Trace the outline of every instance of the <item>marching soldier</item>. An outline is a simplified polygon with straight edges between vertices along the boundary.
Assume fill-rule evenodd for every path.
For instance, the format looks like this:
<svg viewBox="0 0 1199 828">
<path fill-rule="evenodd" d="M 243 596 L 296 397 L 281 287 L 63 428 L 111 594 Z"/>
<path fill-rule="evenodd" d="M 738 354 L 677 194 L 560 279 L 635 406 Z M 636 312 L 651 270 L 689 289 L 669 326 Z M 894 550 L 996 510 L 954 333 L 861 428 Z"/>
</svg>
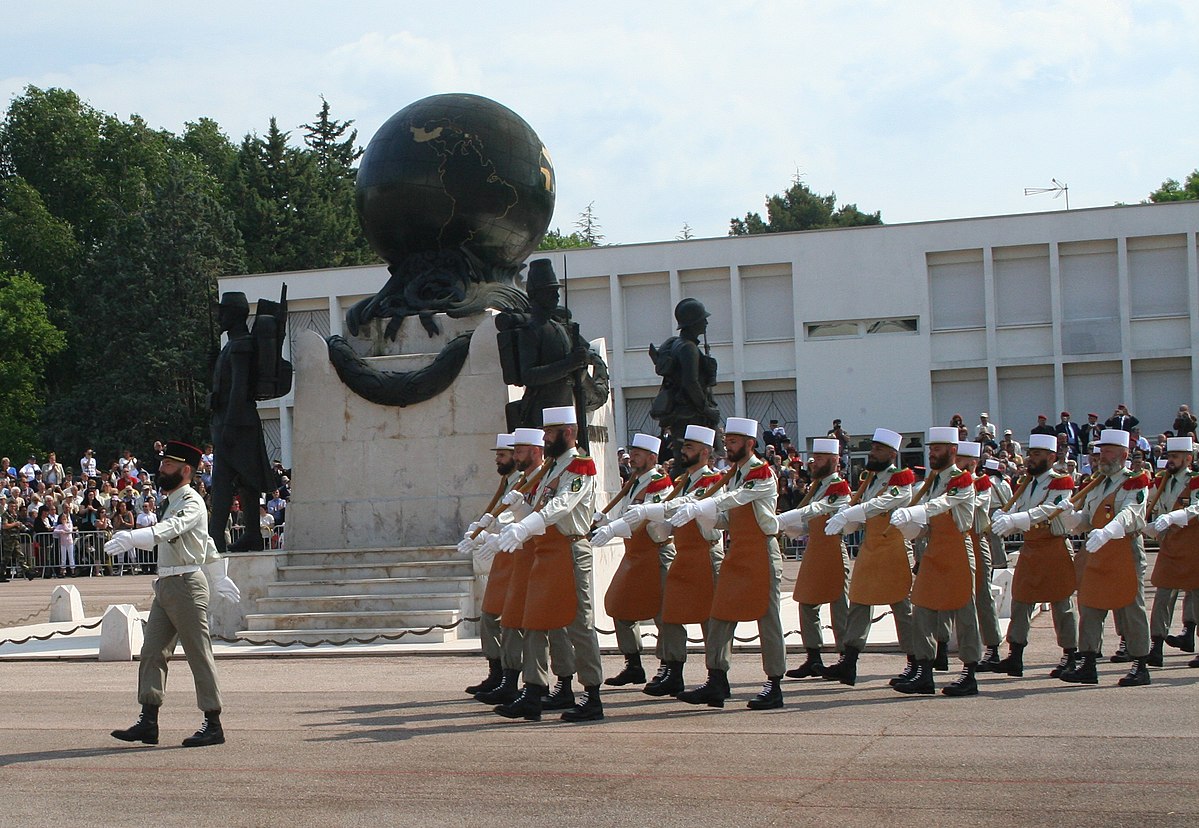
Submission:
<svg viewBox="0 0 1199 828">
<path fill-rule="evenodd" d="M 975 603 L 981 640 L 985 650 L 978 664 L 978 672 L 990 672 L 1000 661 L 998 651 L 1001 641 L 998 618 L 991 588 L 992 563 L 991 548 L 988 533 L 990 528 L 989 509 L 994 489 L 991 476 L 981 473 L 975 474 L 981 455 L 981 443 L 960 440 L 958 444 L 957 468 L 970 473 L 974 477 L 975 500 L 974 519 L 970 534 L 974 556 L 975 576 Z M 948 629 L 943 627 L 942 632 L 948 641 Z"/>
<path fill-rule="evenodd" d="M 757 621 L 764 669 L 768 680 L 761 692 L 747 704 L 750 709 L 763 710 L 783 707 L 781 680 L 785 671 L 785 650 L 779 604 L 779 585 L 781 578 L 781 554 L 778 543 L 777 482 L 771 467 L 754 454 L 759 424 L 751 419 L 732 417 L 726 421 L 724 440 L 730 468 L 724 475 L 724 487 L 712 486 L 710 497 L 693 497 L 672 508 L 673 502 L 666 504 L 671 523 L 676 529 L 698 520 L 702 526 L 727 528 L 731 544 L 721 566 L 721 574 L 715 588 L 705 648 L 709 679 L 697 689 L 678 693 L 679 701 L 721 707 L 731 694 L 727 679 L 728 661 L 723 655 L 729 651 L 738 621 Z"/>
<path fill-rule="evenodd" d="M 1002 473 L 999 462 L 993 459 L 986 459 L 981 466 L 991 483 L 989 502 L 987 508 L 990 527 L 987 534 L 992 570 L 1008 568 L 1008 561 L 1002 538 L 995 533 L 990 519 L 1012 498 L 1012 488 Z"/>
<path fill-rule="evenodd" d="M 1124 637 L 1132 665 L 1127 675 L 1120 679 L 1119 686 L 1139 686 L 1151 683 L 1147 664 L 1150 642 L 1142 582 L 1145 558 L 1140 532 L 1145 524 L 1146 491 L 1149 481 L 1147 472 L 1135 473 L 1125 468 L 1128 451 L 1129 433 L 1120 429 L 1103 429 L 1097 444 L 1101 448 L 1098 468 L 1100 477 L 1079 511 L 1072 513 L 1080 524 L 1091 529 L 1086 544 L 1087 556 L 1078 590 L 1080 610 L 1080 662 L 1074 670 L 1063 672 L 1058 678 L 1071 683 L 1098 684 L 1096 662 L 1102 643 L 1103 624 L 1109 611 L 1114 611 L 1118 629 Z"/>
<path fill-rule="evenodd" d="M 709 635 L 709 621 L 720 564 L 723 559 L 723 533 L 717 528 L 692 521 L 674 531 L 675 556 L 668 569 L 664 586 L 661 619 L 658 627 L 664 667 L 642 692 L 655 697 L 676 696 L 685 689 L 683 671 L 687 655 L 687 639 L 686 624 L 699 624 L 706 645 Z M 680 454 L 684 468 L 676 479 L 675 487 L 663 502 L 646 503 L 630 508 L 627 520 L 665 521 L 668 510 L 705 495 L 722 480 L 722 475 L 711 470 L 709 463 L 716 434 L 712 428 L 693 424 L 686 427 Z M 727 664 L 731 655 L 731 641 L 716 655 L 716 662 Z"/>
<path fill-rule="evenodd" d="M 1030 435 L 1026 475 L 1018 486 L 1015 499 L 1008 510 L 996 512 L 992 519 L 992 528 L 999 537 L 1022 532 L 1023 541 L 1011 587 L 1012 601 L 1007 637 L 1010 652 L 991 671 L 1017 677 L 1023 676 L 1023 651 L 1027 645 L 1032 615 L 1036 604 L 1049 602 L 1058 645 L 1062 648 L 1061 661 L 1050 674 L 1054 678 L 1077 667 L 1078 625 L 1073 596 L 1077 582 L 1067 517 L 1074 509 L 1071 499 L 1075 487 L 1072 476 L 1054 471 L 1058 448 L 1056 438 L 1046 435 Z"/>
<path fill-rule="evenodd" d="M 927 532 L 927 542 L 911 592 L 913 611 L 913 653 L 918 668 L 911 680 L 894 685 L 897 691 L 906 694 L 934 694 L 933 663 L 936 653 L 936 632 L 939 627 L 956 624 L 963 670 L 957 679 L 941 691 L 946 696 L 977 695 L 978 689 L 975 675 L 982 651 L 974 600 L 975 588 L 974 556 L 970 536 L 974 521 L 975 492 L 972 475 L 957 468 L 958 430 L 952 427 L 931 427 L 927 439 L 930 476 L 910 506 L 898 508 L 891 513 L 891 523 L 910 539 Z"/>
<path fill-rule="evenodd" d="M 578 702 L 560 717 L 566 722 L 596 721 L 604 717 L 599 688 L 603 679 L 598 639 L 594 624 L 594 590 L 591 543 L 587 538 L 594 511 L 595 464 L 591 458 L 579 453 L 576 447 L 578 431 L 577 417 L 574 406 L 555 406 L 542 410 L 546 453 L 551 462 L 535 490 L 533 512 L 504 528 L 496 541 L 500 550 L 511 551 L 531 542 L 535 554 L 529 572 L 522 623 L 525 630 L 524 689 L 514 702 L 495 708 L 499 716 L 540 720 L 543 696 L 548 692 L 549 663 L 548 633 L 564 626 L 574 648 L 579 679 L 586 690 Z"/>
<path fill-rule="evenodd" d="M 790 678 L 825 677 L 826 671 L 821 655 L 823 640 L 820 621 L 820 605 L 829 604 L 835 645 L 838 652 L 843 654 L 848 609 L 849 557 L 840 535 L 827 535 L 824 530 L 827 520 L 847 503 L 852 492 L 848 482 L 838 473 L 841 446 L 838 439 L 814 438 L 809 468 L 812 479 L 809 490 L 799 507 L 779 515 L 779 526 L 790 535 L 808 537 L 792 597 L 799 605 L 800 631 L 807 657 L 803 665 L 785 673 Z M 830 668 L 838 679 L 851 686 L 856 682 L 855 666 L 843 658 Z"/>
<path fill-rule="evenodd" d="M 890 522 L 891 511 L 911 503 L 911 487 L 915 479 L 914 471 L 898 467 L 898 454 L 902 439 L 899 433 L 880 427 L 874 432 L 864 478 L 850 501 L 829 519 L 824 530 L 827 535 L 849 534 L 865 523 L 865 530 L 849 586 L 849 608 L 846 627 L 841 680 L 851 676 L 856 682 L 856 662 L 865 645 L 872 621 L 871 614 L 873 605 L 889 605 L 894 617 L 899 647 L 908 657 L 908 669 L 890 681 L 893 685 L 911 678 L 915 673 L 912 638 L 912 610 L 909 598 L 914 560 L 910 543 Z"/>
<path fill-rule="evenodd" d="M 632 474 L 618 497 L 616 519 L 603 512 L 596 512 L 595 522 L 600 525 L 592 539 L 593 546 L 603 546 L 616 537 L 624 539 L 624 554 L 605 595 L 605 609 L 613 620 L 619 649 L 626 661 L 621 672 L 605 681 L 608 686 L 623 686 L 634 683 L 645 683 L 646 677 L 641 658 L 640 621 L 654 619 L 660 624 L 663 580 L 676 551 L 670 542 L 670 527 L 629 514 L 632 507 L 645 503 L 660 503 L 673 487 L 673 481 L 657 467 L 658 452 L 661 446 L 660 438 L 638 433 L 634 435 L 629 451 Z M 659 633 L 657 651 L 660 663 L 680 660 L 677 653 L 665 654 L 663 639 Z"/>
<path fill-rule="evenodd" d="M 1156 589 L 1153 605 L 1150 629 L 1152 644 L 1148 660 L 1149 666 L 1162 666 L 1164 642 L 1188 652 L 1194 652 L 1195 609 L 1192 596 L 1199 587 L 1199 519 L 1199 472 L 1192 472 L 1190 468 L 1194 455 L 1194 445 L 1191 437 L 1169 437 L 1167 441 L 1167 463 L 1165 474 L 1155 495 L 1153 513 L 1147 516 L 1146 535 L 1159 538 L 1160 546 L 1151 580 Z M 1180 590 L 1188 591 L 1184 603 L 1184 632 L 1182 636 L 1167 636 Z"/>
<path fill-rule="evenodd" d="M 518 484 L 521 474 L 517 469 L 513 454 L 514 438 L 513 434 L 497 434 L 494 449 L 495 464 L 500 481 L 491 503 L 477 521 L 471 523 L 458 546 L 460 552 L 472 554 L 477 572 L 488 575 L 479 621 L 482 652 L 488 663 L 488 675 L 484 680 L 465 689 L 466 693 L 472 695 L 490 692 L 502 683 L 500 609 L 511 571 L 511 555 L 505 555 L 499 567 L 493 558 L 481 554 L 484 538 L 476 532 L 493 524 L 496 519 L 491 513 L 504 495 Z"/>
<path fill-rule="evenodd" d="M 476 700 L 492 706 L 512 703 L 520 695 L 520 676 L 524 662 L 523 610 L 533 555 L 532 544 L 509 553 L 497 549 L 498 532 L 506 526 L 527 516 L 533 510 L 529 500 L 535 495 L 531 483 L 543 465 L 544 436 L 541 428 L 517 428 L 513 434 L 513 462 L 519 475 L 518 482 L 500 498 L 503 509 L 478 537 L 483 543 L 475 555 L 480 558 L 494 557 L 482 610 L 499 615 L 501 630 L 500 646 L 502 675 L 500 684 L 491 690 L 475 693 Z M 564 628 L 549 632 L 549 661 L 558 681 L 554 691 L 542 700 L 542 709 L 567 709 L 575 704 L 571 685 L 575 669 L 574 650 Z"/>
</svg>

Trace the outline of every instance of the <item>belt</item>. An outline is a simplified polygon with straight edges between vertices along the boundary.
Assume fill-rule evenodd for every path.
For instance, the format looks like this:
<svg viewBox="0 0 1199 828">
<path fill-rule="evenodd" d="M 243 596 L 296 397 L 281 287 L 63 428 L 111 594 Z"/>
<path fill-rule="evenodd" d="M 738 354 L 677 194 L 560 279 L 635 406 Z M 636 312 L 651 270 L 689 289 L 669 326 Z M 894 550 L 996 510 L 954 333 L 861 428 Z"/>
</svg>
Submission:
<svg viewBox="0 0 1199 828">
<path fill-rule="evenodd" d="M 198 565 L 188 565 L 184 566 L 158 566 L 157 573 L 159 577 L 166 577 L 185 574 L 199 571 L 202 568 Z"/>
</svg>

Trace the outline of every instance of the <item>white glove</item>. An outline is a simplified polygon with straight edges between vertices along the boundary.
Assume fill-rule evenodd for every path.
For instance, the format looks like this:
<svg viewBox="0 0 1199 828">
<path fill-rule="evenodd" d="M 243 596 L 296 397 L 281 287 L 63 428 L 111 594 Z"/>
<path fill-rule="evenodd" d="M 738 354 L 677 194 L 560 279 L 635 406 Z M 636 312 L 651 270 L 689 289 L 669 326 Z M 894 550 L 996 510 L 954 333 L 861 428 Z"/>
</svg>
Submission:
<svg viewBox="0 0 1199 828">
<path fill-rule="evenodd" d="M 790 534 L 790 530 L 802 529 L 804 523 L 799 509 L 793 509 L 777 515 L 780 529 Z"/>
<path fill-rule="evenodd" d="M 842 533 L 847 523 L 844 511 L 840 511 L 830 517 L 825 526 L 825 534 L 831 536 L 838 535 Z"/>
<path fill-rule="evenodd" d="M 1085 513 L 1076 510 L 1071 512 L 1062 514 L 1059 519 L 1070 534 L 1074 533 L 1083 522 L 1085 518 Z"/>
<path fill-rule="evenodd" d="M 593 516 L 593 525 L 597 527 L 603 527 L 612 519 L 609 515 L 601 511 L 596 511 Z"/>
<path fill-rule="evenodd" d="M 497 534 L 489 534 L 485 536 L 485 539 L 474 554 L 479 555 L 485 555 L 493 557 L 500 549 L 500 541 L 502 533 Z"/>
<path fill-rule="evenodd" d="M 457 549 L 460 555 L 467 556 L 473 555 L 474 551 L 485 542 L 485 538 L 481 536 L 482 537 L 473 539 L 468 537 L 458 542 Z"/>
<path fill-rule="evenodd" d="M 665 503 L 657 502 L 659 503 L 648 503 L 640 504 L 634 508 L 638 511 L 638 516 L 646 521 L 655 522 L 665 522 Z M 632 516 L 626 516 L 631 522 Z"/>
<path fill-rule="evenodd" d="M 1163 515 L 1156 520 L 1151 522 L 1147 522 L 1141 533 L 1146 537 L 1153 539 L 1158 538 L 1162 530 L 1157 529 L 1157 523 L 1165 516 Z"/>
<path fill-rule="evenodd" d="M 993 525 L 996 518 L 1000 516 L 1006 516 L 1008 513 L 1002 509 L 997 509 L 990 513 L 990 519 Z"/>
<path fill-rule="evenodd" d="M 111 557 L 131 551 L 134 547 L 130 537 L 132 532 L 126 530 L 122 530 L 114 533 L 111 539 L 105 543 L 104 548 L 105 554 Z"/>
<path fill-rule="evenodd" d="M 719 511 L 714 501 L 710 500 L 697 501 L 698 511 L 696 518 L 696 523 L 702 530 L 710 532 L 714 529 L 719 515 Z"/>
<path fill-rule="evenodd" d="M 686 504 L 677 511 L 670 519 L 670 523 L 677 528 L 699 518 L 703 518 L 701 525 L 714 524 L 718 511 L 715 502 L 711 500 L 698 500 Z"/>
<path fill-rule="evenodd" d="M 684 504 L 669 518 L 669 523 L 675 527 L 680 527 L 692 521 L 695 517 L 697 513 L 697 502 L 689 502 Z"/>
<path fill-rule="evenodd" d="M 606 528 L 611 530 L 613 537 L 626 538 L 631 538 L 633 533 L 629 523 L 623 518 L 619 518 L 609 522 Z"/>
<path fill-rule="evenodd" d="M 547 527 L 545 521 L 540 512 L 533 512 L 524 519 L 505 528 L 499 535 L 499 549 L 506 552 L 511 552 L 525 543 L 531 536 L 544 534 Z"/>
<path fill-rule="evenodd" d="M 898 508 L 892 512 L 889 522 L 897 527 L 901 527 L 908 524 L 913 524 L 918 526 L 922 526 L 928 523 L 927 505 L 918 505 L 918 506 Z"/>
<path fill-rule="evenodd" d="M 1124 537 L 1125 533 L 1122 525 L 1117 522 L 1113 521 L 1103 528 L 1091 530 L 1086 542 L 1085 547 L 1089 552 L 1095 552 L 1111 540 Z"/>
<path fill-rule="evenodd" d="M 237 604 L 240 600 L 240 591 L 235 582 L 227 575 L 228 561 L 225 557 L 202 566 L 204 573 L 209 583 L 210 591 Z"/>
<path fill-rule="evenodd" d="M 614 536 L 611 524 L 598 528 L 591 537 L 591 542 L 593 547 L 606 545 L 612 541 Z"/>
<path fill-rule="evenodd" d="M 1154 522 L 1156 527 L 1161 520 L 1166 522 L 1164 526 L 1158 527 L 1160 532 L 1164 532 L 1169 526 L 1183 527 L 1188 523 L 1189 515 L 1186 509 L 1179 509 L 1168 512 L 1162 515 Z"/>
<path fill-rule="evenodd" d="M 859 504 L 852 506 L 846 506 L 833 516 L 826 525 L 826 534 L 831 535 L 841 534 L 848 525 L 864 523 L 866 519 L 866 510 L 864 504 Z"/>
<path fill-rule="evenodd" d="M 1067 515 L 1076 512 L 1077 510 L 1071 498 L 1067 496 L 1063 496 L 1060 501 L 1053 504 L 1054 508 L 1059 510 L 1061 515 Z"/>
<path fill-rule="evenodd" d="M 477 529 L 481 528 L 485 529 L 491 526 L 495 521 L 495 516 L 489 513 L 484 513 L 477 521 L 472 524 L 472 532 Z"/>
<path fill-rule="evenodd" d="M 1027 532 L 1031 527 L 1031 516 L 1028 511 L 1001 515 L 999 519 L 992 519 L 992 531 L 998 535 L 1007 535 L 1019 532 Z"/>
<path fill-rule="evenodd" d="M 112 539 L 105 544 L 105 552 L 111 556 L 124 552 L 128 552 L 135 548 L 146 549 L 152 549 L 155 544 L 153 527 L 143 527 L 133 530 L 122 530 L 115 533 Z"/>
<path fill-rule="evenodd" d="M 501 503 L 507 506 L 512 506 L 524 501 L 524 495 L 516 489 L 512 489 L 501 498 Z"/>
<path fill-rule="evenodd" d="M 489 573 L 496 553 L 495 548 L 490 548 L 488 544 L 484 543 L 478 545 L 472 552 L 472 556 L 475 563 L 476 570 L 485 574 Z"/>
<path fill-rule="evenodd" d="M 912 521 L 899 524 L 894 524 L 903 537 L 908 541 L 912 541 L 919 537 L 925 529 L 925 525 Z"/>
</svg>

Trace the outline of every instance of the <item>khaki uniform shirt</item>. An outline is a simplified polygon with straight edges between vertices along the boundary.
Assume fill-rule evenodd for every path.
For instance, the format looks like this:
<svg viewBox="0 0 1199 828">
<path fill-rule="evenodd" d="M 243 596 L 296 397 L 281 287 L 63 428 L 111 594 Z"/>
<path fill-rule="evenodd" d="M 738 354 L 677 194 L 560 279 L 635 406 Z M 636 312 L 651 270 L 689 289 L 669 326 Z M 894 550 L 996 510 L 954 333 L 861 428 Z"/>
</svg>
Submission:
<svg viewBox="0 0 1199 828">
<path fill-rule="evenodd" d="M 158 547 L 158 565 L 168 567 L 196 565 L 202 566 L 219 559 L 216 547 L 208 532 L 208 513 L 202 497 L 191 485 L 182 485 L 165 497 L 162 519 L 152 527 L 155 542 Z"/>
</svg>

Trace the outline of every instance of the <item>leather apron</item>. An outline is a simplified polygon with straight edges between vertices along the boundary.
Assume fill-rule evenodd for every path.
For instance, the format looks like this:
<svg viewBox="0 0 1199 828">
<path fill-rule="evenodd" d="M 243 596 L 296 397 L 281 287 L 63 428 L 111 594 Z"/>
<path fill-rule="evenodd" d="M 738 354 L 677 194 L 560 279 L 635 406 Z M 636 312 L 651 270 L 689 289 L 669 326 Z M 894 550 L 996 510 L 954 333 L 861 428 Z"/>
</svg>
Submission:
<svg viewBox="0 0 1199 828">
<path fill-rule="evenodd" d="M 534 558 L 529 574 L 523 617 L 523 628 L 531 630 L 552 630 L 568 626 L 575 618 L 578 608 L 571 537 L 562 534 L 556 527 L 551 525 L 544 534 L 532 539 Z"/>
<path fill-rule="evenodd" d="M 841 535 L 827 535 L 824 531 L 829 515 L 820 515 L 808 521 L 808 542 L 804 551 L 792 597 L 798 604 L 819 605 L 836 601 L 845 593 L 845 573 Z"/>
<path fill-rule="evenodd" d="M 1151 577 L 1151 582 L 1155 587 L 1189 591 L 1199 589 L 1199 521 L 1193 520 L 1181 527 L 1172 527 L 1161 537 L 1159 550 Z"/>
<path fill-rule="evenodd" d="M 662 619 L 664 623 L 679 624 L 703 623 L 711 617 L 715 586 L 715 581 L 711 556 L 711 543 L 702 535 L 698 526 L 692 521 L 674 530 L 674 539 L 676 554 L 668 570 L 663 594 Z"/>
<path fill-rule="evenodd" d="M 658 615 L 662 605 L 662 579 L 658 543 L 649 538 L 646 524 L 636 530 L 631 537 L 624 542 L 625 552 L 605 595 L 605 610 L 611 618 L 628 622 L 649 620 Z"/>
<path fill-rule="evenodd" d="M 898 603 L 908 596 L 912 586 L 912 575 L 906 543 L 901 532 L 890 523 L 890 513 L 883 513 L 866 519 L 864 538 L 854 565 L 849 591 L 850 602 L 865 605 L 888 605 Z"/>
<path fill-rule="evenodd" d="M 912 588 L 911 599 L 914 606 L 936 611 L 952 611 L 960 609 L 969 603 L 974 594 L 974 577 L 970 570 L 970 551 L 967 547 L 966 535 L 959 530 L 950 511 L 931 517 L 929 524 L 929 538 Z"/>
<path fill-rule="evenodd" d="M 1079 605 L 1098 610 L 1117 610 L 1134 603 L 1136 599 L 1138 583 L 1131 536 L 1110 540 L 1097 550 L 1087 555 L 1078 592 Z M 1091 520 L 1092 528 L 1103 528 L 1114 517 L 1113 509 L 1117 490 L 1102 500 Z"/>
<path fill-rule="evenodd" d="M 1048 526 L 1035 526 L 1025 532 L 1012 583 L 1012 598 L 1020 603 L 1031 604 L 1046 602 L 1055 603 L 1070 598 L 1077 586 L 1077 576 L 1069 542 L 1066 537 L 1054 535 Z"/>
<path fill-rule="evenodd" d="M 501 613 L 501 626 L 513 629 L 524 629 L 523 619 L 530 573 L 534 559 L 532 543 L 526 543 L 512 552 L 512 563 L 508 586 Z M 497 557 L 503 553 L 497 553 Z"/>
<path fill-rule="evenodd" d="M 498 551 L 494 556 L 481 607 L 482 611 L 495 615 L 501 615 L 503 610 L 514 566 L 513 553 Z"/>
<path fill-rule="evenodd" d="M 721 567 L 721 576 L 716 586 L 710 617 L 729 622 L 756 621 L 764 615 L 769 605 L 771 584 L 771 565 L 769 554 L 768 538 L 758 525 L 751 503 L 733 508 L 728 514 L 730 545 Z"/>
</svg>

